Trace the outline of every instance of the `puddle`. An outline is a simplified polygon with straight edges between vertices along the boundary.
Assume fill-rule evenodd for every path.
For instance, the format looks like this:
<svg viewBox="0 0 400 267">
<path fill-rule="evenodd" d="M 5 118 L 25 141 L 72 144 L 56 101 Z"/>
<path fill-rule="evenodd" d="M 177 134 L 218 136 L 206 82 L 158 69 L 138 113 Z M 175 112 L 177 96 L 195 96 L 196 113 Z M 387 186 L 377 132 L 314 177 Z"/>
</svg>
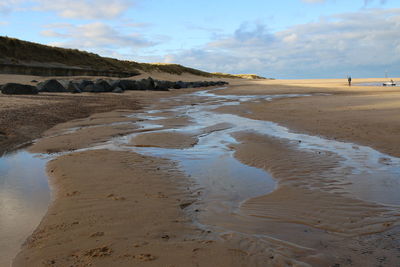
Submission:
<svg viewBox="0 0 400 267">
<path fill-rule="evenodd" d="M 18 252 L 21 245 L 37 226 L 46 212 L 50 201 L 50 192 L 45 167 L 47 160 L 38 156 L 24 151 L 20 151 L 0 158 L 0 250 L 0 266 L 9 266 L 12 260 Z"/>
</svg>

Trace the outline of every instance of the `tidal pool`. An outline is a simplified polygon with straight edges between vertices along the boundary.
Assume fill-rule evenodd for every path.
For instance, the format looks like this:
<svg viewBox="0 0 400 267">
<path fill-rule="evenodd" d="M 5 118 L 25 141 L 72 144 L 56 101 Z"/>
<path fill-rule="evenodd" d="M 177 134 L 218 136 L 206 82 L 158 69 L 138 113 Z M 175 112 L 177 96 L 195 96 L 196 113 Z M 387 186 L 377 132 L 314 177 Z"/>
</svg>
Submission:
<svg viewBox="0 0 400 267">
<path fill-rule="evenodd" d="M 12 260 L 18 252 L 22 244 L 38 225 L 47 210 L 50 200 L 50 192 L 45 167 L 47 160 L 41 156 L 23 151 L 18 151 L 0 158 L 0 266 L 9 266 Z"/>
</svg>

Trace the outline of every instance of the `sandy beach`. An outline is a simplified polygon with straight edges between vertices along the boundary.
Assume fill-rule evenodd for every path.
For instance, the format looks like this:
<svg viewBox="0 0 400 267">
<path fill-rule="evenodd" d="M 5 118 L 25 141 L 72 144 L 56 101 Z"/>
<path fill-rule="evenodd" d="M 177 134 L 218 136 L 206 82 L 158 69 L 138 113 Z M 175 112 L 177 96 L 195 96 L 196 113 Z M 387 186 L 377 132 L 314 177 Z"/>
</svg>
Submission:
<svg viewBox="0 0 400 267">
<path fill-rule="evenodd" d="M 167 92 L 132 91 L 121 94 L 40 94 L 36 96 L 0 96 L 0 115 L 2 119 L 0 132 L 1 152 L 12 151 L 22 143 L 31 143 L 25 150 L 48 159 L 46 169 L 51 190 L 51 202 L 39 225 L 32 225 L 33 234 L 27 233 L 26 240 L 13 260 L 13 266 L 319 266 L 396 266 L 400 260 L 400 200 L 396 193 L 399 186 L 400 138 L 400 87 L 357 86 L 358 83 L 381 81 L 378 79 L 354 79 L 350 88 L 345 80 L 260 80 L 226 79 L 230 84 L 225 88 L 180 89 Z M 192 81 L 200 80 L 198 76 L 145 73 L 138 78 L 150 76 L 158 79 Z M 39 78 L 31 76 L 0 75 L 1 83 L 15 81 L 26 83 Z"/>
</svg>

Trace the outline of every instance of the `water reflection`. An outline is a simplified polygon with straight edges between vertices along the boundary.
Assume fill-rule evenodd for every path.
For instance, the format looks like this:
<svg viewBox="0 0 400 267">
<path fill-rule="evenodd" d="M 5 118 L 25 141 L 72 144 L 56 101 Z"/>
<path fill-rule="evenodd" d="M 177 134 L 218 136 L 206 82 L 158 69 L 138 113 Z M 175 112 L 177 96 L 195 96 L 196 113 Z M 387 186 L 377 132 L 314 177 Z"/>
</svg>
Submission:
<svg viewBox="0 0 400 267">
<path fill-rule="evenodd" d="M 0 266 L 9 266 L 13 258 L 19 250 L 20 246 L 24 241 L 35 229 L 46 212 L 50 198 L 49 188 L 45 168 L 46 160 L 36 155 L 21 151 L 0 158 Z"/>
</svg>

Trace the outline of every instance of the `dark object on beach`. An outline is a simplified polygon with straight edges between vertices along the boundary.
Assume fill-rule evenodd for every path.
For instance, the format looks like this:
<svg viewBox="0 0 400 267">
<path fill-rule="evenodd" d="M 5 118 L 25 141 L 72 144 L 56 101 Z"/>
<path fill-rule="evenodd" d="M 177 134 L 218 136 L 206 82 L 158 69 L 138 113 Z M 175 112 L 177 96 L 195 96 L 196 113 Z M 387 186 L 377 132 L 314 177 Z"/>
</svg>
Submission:
<svg viewBox="0 0 400 267">
<path fill-rule="evenodd" d="M 81 91 L 85 91 L 85 88 L 90 85 L 94 86 L 92 85 L 94 85 L 93 81 L 87 80 L 79 80 L 75 82 L 77 83 L 79 88 Z"/>
<path fill-rule="evenodd" d="M 177 83 L 176 81 L 173 88 L 176 89 L 187 88 L 189 87 L 189 83 L 181 81 L 177 81 Z"/>
<path fill-rule="evenodd" d="M 110 83 L 108 81 L 104 80 L 97 80 L 94 85 L 94 87 L 92 91 L 90 91 L 96 93 L 103 92 L 110 92 L 112 91 L 112 87 Z"/>
<path fill-rule="evenodd" d="M 3 94 L 18 95 L 24 95 L 22 94 L 33 95 L 38 94 L 38 89 L 34 86 L 21 84 L 13 83 L 8 83 L 6 84 L 1 86 L 1 91 Z"/>
<path fill-rule="evenodd" d="M 150 77 L 146 78 L 148 79 L 143 79 L 139 81 L 137 81 L 138 86 L 138 90 L 154 90 L 155 88 L 155 84 L 154 80 Z"/>
<path fill-rule="evenodd" d="M 71 92 L 72 93 L 80 93 L 82 92 L 79 87 L 79 86 L 76 82 L 70 81 L 68 85 L 67 90 Z"/>
<path fill-rule="evenodd" d="M 59 81 L 55 79 L 52 79 L 38 84 L 39 93 L 40 92 L 68 92 L 68 91 L 64 85 Z"/>
<path fill-rule="evenodd" d="M 138 86 L 135 80 L 120 80 L 119 83 L 119 87 L 124 90 L 139 90 L 138 87 Z"/>
<path fill-rule="evenodd" d="M 350 75 L 348 78 L 348 85 L 351 86 L 351 83 L 352 79 Z"/>
<path fill-rule="evenodd" d="M 154 86 L 156 91 L 168 91 L 168 89 L 173 87 L 174 83 L 169 81 L 166 81 L 154 80 Z"/>
<path fill-rule="evenodd" d="M 37 83 L 39 81 L 35 80 L 31 80 L 32 83 Z"/>
<path fill-rule="evenodd" d="M 115 93 L 122 93 L 125 91 L 119 87 L 115 88 L 112 92 Z"/>
</svg>

